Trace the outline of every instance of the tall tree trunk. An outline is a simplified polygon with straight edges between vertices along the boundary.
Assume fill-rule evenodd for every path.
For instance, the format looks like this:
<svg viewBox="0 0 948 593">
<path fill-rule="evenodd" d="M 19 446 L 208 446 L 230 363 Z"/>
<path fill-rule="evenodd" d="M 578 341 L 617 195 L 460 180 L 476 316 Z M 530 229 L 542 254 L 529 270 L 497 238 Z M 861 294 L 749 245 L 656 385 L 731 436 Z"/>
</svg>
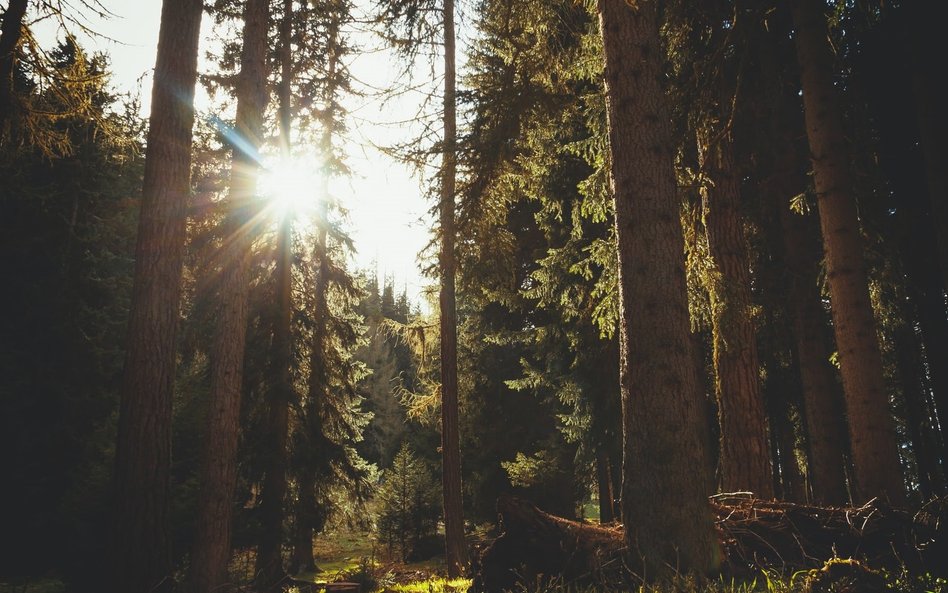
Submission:
<svg viewBox="0 0 948 593">
<path fill-rule="evenodd" d="M 119 416 L 114 479 L 114 516 L 111 565 L 114 572 L 111 584 L 116 593 L 147 593 L 170 590 L 172 583 L 168 516 L 170 479 L 172 398 L 176 358 L 176 337 L 189 196 L 194 93 L 202 4 L 201 0 L 164 0 L 163 4 L 153 88 L 133 286 Z"/>
<path fill-rule="evenodd" d="M 22 35 L 23 23 L 29 0 L 10 0 L 0 25 L 0 142 L 2 142 L 6 128 L 11 119 L 14 103 L 14 74 L 17 49 Z"/>
<path fill-rule="evenodd" d="M 249 296 L 249 259 L 257 224 L 251 217 L 258 176 L 257 152 L 263 140 L 263 117 L 268 99 L 266 58 L 269 17 L 269 0 L 249 0 L 245 7 L 243 42 L 237 92 L 236 130 L 241 140 L 234 149 L 231 168 L 231 185 L 226 208 L 226 235 L 219 251 L 220 280 L 217 322 L 211 354 L 211 377 L 205 449 L 203 455 L 196 527 L 190 562 L 189 587 L 191 593 L 215 593 L 234 589 L 228 581 L 234 492 L 236 485 L 240 408 Z"/>
<path fill-rule="evenodd" d="M 629 556 L 645 562 L 646 578 L 677 572 L 713 573 L 718 569 L 722 556 L 706 501 L 712 489 L 705 407 L 692 348 L 684 269 L 684 247 L 673 159 L 675 154 L 663 85 L 664 74 L 656 1 L 642 0 L 631 4 L 622 0 L 599 0 L 599 15 L 605 53 L 605 75 L 612 179 L 615 201 L 619 267 L 620 313 L 620 377 L 624 431 L 622 510 Z"/>
<path fill-rule="evenodd" d="M 699 151 L 703 167 L 708 173 L 713 185 L 703 191 L 703 218 L 710 252 L 718 276 L 710 295 L 713 314 L 713 357 L 720 426 L 720 453 L 719 464 L 724 492 L 752 491 L 761 499 L 772 499 L 774 495 L 771 464 L 768 448 L 766 417 L 760 385 L 760 367 L 755 327 L 753 322 L 750 265 L 744 233 L 739 184 L 734 168 L 730 132 L 712 139 L 713 133 L 699 133 Z"/>
<path fill-rule="evenodd" d="M 810 145 L 820 215 L 833 317 L 846 405 L 855 477 L 853 492 L 857 504 L 879 495 L 898 505 L 905 503 L 905 493 L 894 428 L 882 374 L 882 362 L 869 295 L 867 277 L 847 146 L 842 126 L 842 114 L 833 80 L 831 51 L 822 0 L 795 0 L 792 4 L 803 93 L 807 134 Z"/>
<path fill-rule="evenodd" d="M 455 282 L 456 260 L 455 248 L 456 138 L 456 86 L 454 0 L 444 0 L 443 10 L 444 24 L 444 64 L 445 68 L 444 99 L 444 149 L 441 179 L 440 214 L 441 245 L 439 260 L 441 283 L 439 300 L 441 344 L 440 350 L 441 370 L 441 391 L 442 477 L 446 556 L 449 578 L 456 578 L 462 574 L 468 562 L 464 534 L 460 452 L 457 362 L 457 323 Z"/>
<path fill-rule="evenodd" d="M 276 297 L 273 334 L 273 350 L 271 375 L 273 382 L 270 393 L 266 435 L 265 472 L 261 495 L 261 531 L 257 550 L 255 586 L 262 592 L 279 591 L 287 575 L 284 568 L 282 551 L 284 536 L 283 527 L 287 486 L 289 406 L 294 396 L 292 381 L 292 321 L 293 305 L 292 282 L 293 217 L 291 212 L 284 212 L 277 231 L 275 276 L 276 282 Z M 291 126 L 292 120 L 291 97 L 292 68 L 290 46 L 292 15 L 292 1 L 284 0 L 284 12 L 280 28 L 280 46 L 281 78 L 278 90 L 281 158 L 288 160 L 291 155 Z"/>
</svg>

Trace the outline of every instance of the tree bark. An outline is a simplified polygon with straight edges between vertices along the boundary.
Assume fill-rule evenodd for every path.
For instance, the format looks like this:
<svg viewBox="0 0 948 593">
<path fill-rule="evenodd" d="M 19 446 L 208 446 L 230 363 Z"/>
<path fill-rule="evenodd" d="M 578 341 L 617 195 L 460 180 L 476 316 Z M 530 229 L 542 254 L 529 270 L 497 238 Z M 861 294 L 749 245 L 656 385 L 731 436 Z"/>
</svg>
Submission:
<svg viewBox="0 0 948 593">
<path fill-rule="evenodd" d="M 164 0 L 163 5 L 153 89 L 131 305 L 118 426 L 114 480 L 114 518 L 112 543 L 112 590 L 118 593 L 150 593 L 170 590 L 172 582 L 168 517 L 170 480 L 172 396 L 176 361 L 176 334 L 179 311 L 187 210 L 190 193 L 190 172 L 194 93 L 202 3 L 198 0 Z"/>
<path fill-rule="evenodd" d="M 842 113 L 833 80 L 832 61 L 823 3 L 819 0 L 797 0 L 792 3 L 798 56 L 801 72 L 807 134 L 810 145 L 820 215 L 833 317 L 847 412 L 855 480 L 853 491 L 855 501 L 862 502 L 878 495 L 896 504 L 905 503 L 905 492 L 892 419 L 882 373 L 882 362 L 869 295 L 866 269 L 847 147 L 842 125 Z"/>
<path fill-rule="evenodd" d="M 599 15 L 605 53 L 605 74 L 612 182 L 615 198 L 619 269 L 620 313 L 620 377 L 624 431 L 624 450 L 622 506 L 629 560 L 644 561 L 644 577 L 653 578 L 674 572 L 711 574 L 718 569 L 721 557 L 706 499 L 712 488 L 703 397 L 697 381 L 686 293 L 682 228 L 673 162 L 674 148 L 662 80 L 664 75 L 656 2 L 644 0 L 632 4 L 619 0 L 599 0 Z"/>
<path fill-rule="evenodd" d="M 439 258 L 441 285 L 439 298 L 441 343 L 440 349 L 441 377 L 442 478 L 447 568 L 450 578 L 456 578 L 463 573 L 468 562 L 464 534 L 459 435 L 459 417 L 457 359 L 457 323 L 455 282 L 456 262 L 455 246 L 456 140 L 456 88 L 454 0 L 444 0 L 443 11 L 444 18 L 445 74 L 444 101 L 444 139 L 440 204 L 441 249 Z"/>
<path fill-rule="evenodd" d="M 258 177 L 258 150 L 263 141 L 263 117 L 268 99 L 266 58 L 269 17 L 269 0 L 249 0 L 245 6 L 243 44 L 237 94 L 236 130 L 241 140 L 235 147 L 232 158 L 230 191 L 226 205 L 226 235 L 219 251 L 220 267 L 219 307 L 211 356 L 211 377 L 206 438 L 201 469 L 201 488 L 198 501 L 197 521 L 190 562 L 189 589 L 191 593 L 215 593 L 234 589 L 228 578 L 228 566 L 231 555 L 232 514 L 237 475 L 237 456 L 241 395 L 249 297 L 249 260 L 258 222 L 251 218 Z"/>
<path fill-rule="evenodd" d="M 730 132 L 712 140 L 712 132 L 699 134 L 699 151 L 703 167 L 708 173 L 713 185 L 703 190 L 703 219 L 710 251 L 717 275 L 710 297 L 713 314 L 713 357 L 720 426 L 720 451 L 719 464 L 723 490 L 727 492 L 751 491 L 764 500 L 774 497 L 771 462 L 768 449 L 767 424 L 760 383 L 760 367 L 756 333 L 752 316 L 750 265 L 744 233 L 739 184 L 734 168 Z"/>
<path fill-rule="evenodd" d="M 17 50 L 22 35 L 23 23 L 29 0 L 10 0 L 0 25 L 0 141 L 2 141 L 11 118 L 14 105 L 14 82 L 13 82 Z"/>
</svg>

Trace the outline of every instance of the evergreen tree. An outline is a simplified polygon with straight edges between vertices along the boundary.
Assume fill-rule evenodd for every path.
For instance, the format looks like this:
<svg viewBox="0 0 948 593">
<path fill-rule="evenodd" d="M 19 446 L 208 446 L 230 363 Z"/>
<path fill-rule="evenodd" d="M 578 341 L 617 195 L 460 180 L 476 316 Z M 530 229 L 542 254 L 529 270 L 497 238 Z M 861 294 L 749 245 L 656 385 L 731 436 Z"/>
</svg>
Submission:
<svg viewBox="0 0 948 593">
<path fill-rule="evenodd" d="M 170 478 L 172 393 L 176 358 L 175 350 L 190 177 L 193 104 L 202 3 L 194 0 L 166 0 L 163 5 L 152 97 L 133 288 L 120 407 L 116 456 L 111 577 L 110 588 L 117 593 L 135 593 L 170 589 L 172 583 L 168 515 Z"/>
</svg>

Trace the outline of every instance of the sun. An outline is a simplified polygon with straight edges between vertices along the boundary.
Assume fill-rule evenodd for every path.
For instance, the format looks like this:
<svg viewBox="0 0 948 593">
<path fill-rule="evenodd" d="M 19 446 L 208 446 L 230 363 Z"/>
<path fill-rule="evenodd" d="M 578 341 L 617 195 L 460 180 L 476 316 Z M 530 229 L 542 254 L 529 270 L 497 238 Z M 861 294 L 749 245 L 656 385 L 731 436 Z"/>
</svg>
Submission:
<svg viewBox="0 0 948 593">
<path fill-rule="evenodd" d="M 296 157 L 290 158 L 268 157 L 264 159 L 259 180 L 258 191 L 261 196 L 268 201 L 268 208 L 278 220 L 288 215 L 294 218 L 302 218 L 315 212 L 317 203 L 320 199 L 320 181 L 316 157 Z"/>
</svg>

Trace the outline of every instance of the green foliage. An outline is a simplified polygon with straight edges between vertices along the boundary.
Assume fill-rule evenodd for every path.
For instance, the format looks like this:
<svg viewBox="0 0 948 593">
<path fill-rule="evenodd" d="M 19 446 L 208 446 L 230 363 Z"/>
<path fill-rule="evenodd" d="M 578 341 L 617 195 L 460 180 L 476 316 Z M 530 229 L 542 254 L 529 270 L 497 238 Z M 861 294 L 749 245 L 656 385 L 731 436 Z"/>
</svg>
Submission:
<svg viewBox="0 0 948 593">
<path fill-rule="evenodd" d="M 438 519 L 440 515 L 440 489 L 430 471 L 412 452 L 407 445 L 403 445 L 393 460 L 392 467 L 382 473 L 382 482 L 377 494 L 379 509 L 376 521 L 379 541 L 386 546 L 389 552 L 404 561 L 415 556 L 424 540 L 435 535 Z"/>
</svg>

